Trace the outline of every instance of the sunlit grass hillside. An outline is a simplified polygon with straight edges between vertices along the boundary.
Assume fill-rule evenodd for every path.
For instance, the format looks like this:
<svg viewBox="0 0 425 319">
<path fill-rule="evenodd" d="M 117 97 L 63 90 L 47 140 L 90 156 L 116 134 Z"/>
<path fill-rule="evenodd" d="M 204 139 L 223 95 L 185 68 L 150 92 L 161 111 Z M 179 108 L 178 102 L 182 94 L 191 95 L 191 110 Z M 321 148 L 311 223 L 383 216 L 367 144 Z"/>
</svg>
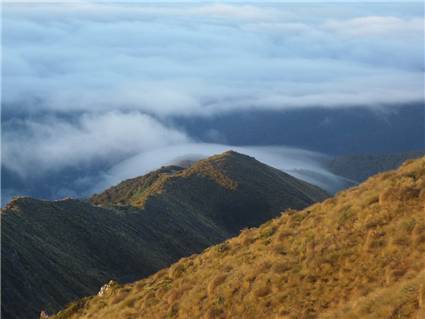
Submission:
<svg viewBox="0 0 425 319">
<path fill-rule="evenodd" d="M 257 228 L 243 230 L 239 236 L 205 250 L 202 254 L 184 258 L 173 265 L 143 280 L 122 286 L 113 284 L 100 296 L 89 297 L 73 303 L 52 318 L 58 319 L 73 318 L 203 318 L 208 319 L 229 318 L 236 319 L 287 318 L 300 319 L 315 318 L 368 319 L 425 318 L 425 157 L 418 160 L 406 162 L 399 170 L 387 172 L 371 178 L 359 186 L 340 193 L 335 197 L 300 211 L 289 211 Z"/>
<path fill-rule="evenodd" d="M 54 201 L 46 201 L 24 197 L 13 199 L 2 211 L 1 253 L 2 274 L 1 318 L 6 319 L 26 319 L 37 318 L 42 309 L 50 313 L 58 311 L 71 301 L 97 292 L 100 286 L 111 279 L 121 282 L 130 282 L 146 277 L 186 256 L 190 255 L 238 234 L 243 227 L 257 226 L 270 219 L 279 215 L 282 210 L 289 208 L 300 209 L 328 197 L 327 193 L 317 187 L 295 178 L 245 155 L 229 151 L 195 163 L 189 168 L 166 166 L 142 176 L 125 181 L 93 197 L 89 201 L 69 199 Z"/>
</svg>

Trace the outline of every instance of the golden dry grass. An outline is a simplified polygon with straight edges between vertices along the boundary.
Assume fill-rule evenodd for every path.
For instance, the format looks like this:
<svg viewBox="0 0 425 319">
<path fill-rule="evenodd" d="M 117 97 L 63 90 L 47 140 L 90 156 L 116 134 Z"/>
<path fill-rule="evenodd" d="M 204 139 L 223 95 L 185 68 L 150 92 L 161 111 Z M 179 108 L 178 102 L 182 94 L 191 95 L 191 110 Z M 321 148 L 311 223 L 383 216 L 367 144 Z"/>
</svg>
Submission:
<svg viewBox="0 0 425 319">
<path fill-rule="evenodd" d="M 335 197 L 298 212 L 289 211 L 257 228 L 243 230 L 239 236 L 206 250 L 201 254 L 182 259 L 168 269 L 164 269 L 152 276 L 138 282 L 117 287 L 110 296 L 90 298 L 72 311 L 67 310 L 52 318 L 207 318 L 212 319 L 223 318 L 242 319 L 281 318 L 306 319 L 310 318 L 337 319 L 365 318 L 370 319 L 425 318 L 425 157 L 419 160 L 406 162 L 399 170 L 377 175 L 359 186 L 340 193 Z"/>
</svg>

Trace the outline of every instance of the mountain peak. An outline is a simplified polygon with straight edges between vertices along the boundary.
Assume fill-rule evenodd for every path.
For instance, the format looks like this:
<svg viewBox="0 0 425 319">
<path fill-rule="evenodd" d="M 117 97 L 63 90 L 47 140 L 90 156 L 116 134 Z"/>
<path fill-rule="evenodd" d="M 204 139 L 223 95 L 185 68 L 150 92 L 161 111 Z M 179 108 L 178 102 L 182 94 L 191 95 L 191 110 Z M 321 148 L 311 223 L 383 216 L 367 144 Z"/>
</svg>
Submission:
<svg viewBox="0 0 425 319">
<path fill-rule="evenodd" d="M 218 160 L 218 159 L 233 160 L 250 160 L 257 161 L 255 158 L 248 155 L 237 152 L 233 150 L 227 150 L 225 152 L 211 156 L 203 160 L 211 161 Z"/>
<path fill-rule="evenodd" d="M 180 185 L 185 189 L 191 189 L 194 194 L 207 186 L 205 184 L 212 183 L 219 185 L 225 189 L 235 191 L 240 184 L 247 185 L 263 184 L 265 188 L 267 184 L 265 180 L 273 181 L 275 177 L 287 184 L 285 190 L 292 188 L 296 191 L 305 195 L 305 190 L 314 197 L 306 198 L 307 201 L 313 201 L 319 198 L 324 198 L 328 195 L 319 188 L 296 179 L 285 173 L 260 162 L 254 158 L 231 150 L 229 150 L 223 153 L 211 156 L 205 159 L 200 160 L 185 168 L 178 166 L 166 166 L 142 176 L 126 180 L 108 189 L 102 193 L 93 195 L 90 200 L 93 204 L 101 206 L 126 205 L 129 206 L 142 207 L 146 204 L 148 200 L 160 194 L 173 194 L 180 191 L 175 186 Z"/>
<path fill-rule="evenodd" d="M 257 228 L 246 229 L 238 236 L 205 250 L 202 254 L 187 257 L 149 277 L 117 288 L 112 298 L 95 296 L 76 302 L 53 318 L 78 318 L 80 312 L 91 318 L 121 318 L 135 316 L 146 318 L 306 318 L 376 318 L 425 318 L 425 297 L 424 293 L 425 273 L 425 226 L 423 206 L 425 199 L 425 157 L 418 160 L 406 162 L 400 169 L 376 175 L 360 185 L 339 193 L 334 197 L 300 211 L 291 210 Z"/>
<path fill-rule="evenodd" d="M 161 191 L 175 178 L 187 177 L 195 173 L 209 175 L 223 175 L 215 168 L 212 169 L 211 163 L 215 161 L 225 159 L 233 159 L 244 156 L 243 155 L 232 151 L 228 151 L 221 154 L 216 155 L 197 161 L 186 167 L 175 165 L 164 166 L 145 175 L 133 178 L 123 181 L 117 185 L 113 186 L 101 193 L 93 195 L 90 200 L 93 204 L 102 206 L 119 205 L 142 206 L 144 205 L 148 197 Z M 211 170 L 216 170 L 216 174 L 211 174 Z M 222 181 L 227 178 L 225 176 L 221 176 Z"/>
<path fill-rule="evenodd" d="M 245 158 L 254 158 L 244 154 L 240 153 L 233 150 L 228 150 L 224 152 L 215 156 L 220 157 L 224 157 Z"/>
<path fill-rule="evenodd" d="M 16 200 L 19 205 L 19 214 L 6 214 L 2 216 L 2 262 L 5 266 L 2 273 L 2 285 L 7 293 L 2 301 L 2 306 L 9 311 L 9 318 L 31 318 L 34 313 L 42 309 L 50 313 L 59 309 L 72 299 L 97 293 L 102 285 L 112 279 L 121 282 L 129 282 L 146 276 L 169 265 L 184 256 L 188 256 L 237 234 L 244 228 L 256 226 L 278 215 L 287 208 L 301 209 L 328 196 L 325 192 L 314 186 L 299 180 L 252 158 L 235 152 L 226 152 L 195 163 L 187 168 L 176 166 L 165 166 L 145 175 L 125 181 L 85 201 L 67 199 L 59 201 L 43 201 L 25 198 Z"/>
</svg>

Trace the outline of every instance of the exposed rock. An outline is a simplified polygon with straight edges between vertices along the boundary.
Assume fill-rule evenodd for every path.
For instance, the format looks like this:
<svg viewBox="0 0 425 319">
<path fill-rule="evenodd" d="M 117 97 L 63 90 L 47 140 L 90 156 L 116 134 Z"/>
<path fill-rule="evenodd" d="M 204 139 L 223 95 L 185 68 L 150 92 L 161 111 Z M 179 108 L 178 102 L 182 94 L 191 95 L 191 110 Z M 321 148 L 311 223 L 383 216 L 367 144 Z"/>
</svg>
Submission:
<svg viewBox="0 0 425 319">
<path fill-rule="evenodd" d="M 112 280 L 109 281 L 109 282 L 101 287 L 97 295 L 101 297 L 108 294 L 115 288 L 119 285 L 118 284 L 116 281 Z"/>
</svg>

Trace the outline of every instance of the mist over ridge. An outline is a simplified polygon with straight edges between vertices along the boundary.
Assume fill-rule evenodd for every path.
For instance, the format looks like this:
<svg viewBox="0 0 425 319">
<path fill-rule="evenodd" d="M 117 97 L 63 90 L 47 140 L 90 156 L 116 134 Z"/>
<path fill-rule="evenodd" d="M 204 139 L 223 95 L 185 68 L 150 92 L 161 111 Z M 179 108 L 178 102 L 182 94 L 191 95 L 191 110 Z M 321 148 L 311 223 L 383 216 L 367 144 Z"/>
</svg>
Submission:
<svg viewBox="0 0 425 319">
<path fill-rule="evenodd" d="M 7 200 L 13 195 L 26 194 L 49 198 L 68 196 L 87 196 L 95 185 L 104 185 L 116 168 L 132 161 L 134 170 L 142 172 L 166 164 L 172 159 L 166 156 L 169 149 L 179 149 L 177 156 L 184 156 L 194 151 L 184 145 L 202 144 L 203 153 L 214 154 L 215 144 L 225 145 L 222 149 L 262 146 L 266 158 L 268 146 L 309 150 L 327 155 L 376 152 L 381 153 L 409 151 L 424 147 L 423 96 L 424 77 L 423 42 L 423 5 L 414 3 L 402 4 L 317 4 L 205 3 L 170 4 L 78 1 L 70 3 L 38 3 L 5 3 L 3 7 L 2 156 L 2 196 Z M 163 150 L 164 154 L 148 164 L 133 162 Z M 285 169 L 284 155 L 276 165 Z M 305 169 L 300 155 L 298 169 Z"/>
</svg>

